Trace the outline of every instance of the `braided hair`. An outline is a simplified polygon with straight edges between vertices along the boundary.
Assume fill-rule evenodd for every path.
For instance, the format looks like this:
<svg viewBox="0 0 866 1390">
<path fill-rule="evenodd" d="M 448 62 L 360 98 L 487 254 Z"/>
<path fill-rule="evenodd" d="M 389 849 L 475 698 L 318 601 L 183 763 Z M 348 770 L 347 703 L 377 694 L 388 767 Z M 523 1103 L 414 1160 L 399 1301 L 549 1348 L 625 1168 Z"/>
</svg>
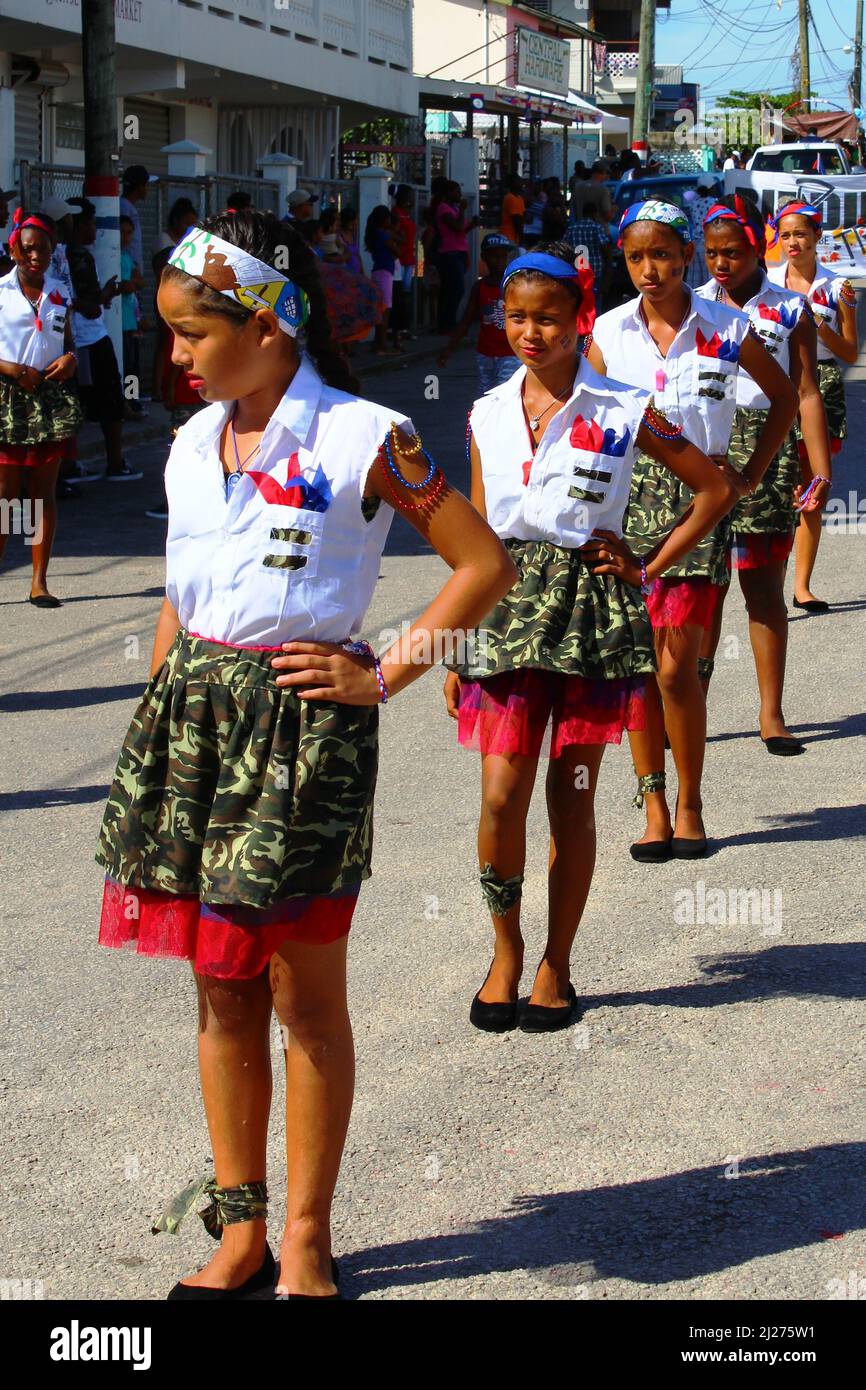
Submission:
<svg viewBox="0 0 866 1390">
<path fill-rule="evenodd" d="M 304 345 L 322 379 L 331 387 L 353 394 L 359 394 L 360 386 L 333 336 L 316 257 L 310 245 L 294 228 L 270 215 L 252 209 L 235 212 L 224 212 L 207 219 L 201 224 L 204 230 L 226 241 L 283 273 L 274 262 L 285 259 L 292 279 L 297 286 L 305 291 L 309 301 L 309 318 L 304 329 Z M 174 266 L 168 265 L 162 277 L 185 282 L 200 312 L 217 314 L 232 320 L 239 328 L 251 318 L 253 312 Z"/>
</svg>

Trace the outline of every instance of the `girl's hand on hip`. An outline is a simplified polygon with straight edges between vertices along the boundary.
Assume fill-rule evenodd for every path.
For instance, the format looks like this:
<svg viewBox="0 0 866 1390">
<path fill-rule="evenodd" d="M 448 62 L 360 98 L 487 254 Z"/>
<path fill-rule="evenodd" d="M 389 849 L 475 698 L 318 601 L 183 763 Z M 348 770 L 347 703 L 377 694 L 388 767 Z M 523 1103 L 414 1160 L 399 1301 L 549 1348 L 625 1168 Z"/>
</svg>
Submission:
<svg viewBox="0 0 866 1390">
<path fill-rule="evenodd" d="M 64 382 L 74 375 L 76 368 L 76 360 L 72 354 L 64 354 L 49 365 L 45 370 L 44 379 L 60 382 Z"/>
<path fill-rule="evenodd" d="M 459 677 L 453 672 L 448 672 L 443 685 L 443 691 L 448 715 L 454 719 L 458 718 L 461 685 Z"/>
<path fill-rule="evenodd" d="M 725 459 L 715 459 L 718 468 L 737 493 L 737 499 L 753 494 L 754 491 L 741 473 L 731 465 L 729 461 Z"/>
<path fill-rule="evenodd" d="M 25 390 L 31 393 L 35 393 L 42 381 L 43 375 L 39 370 L 27 365 L 16 379 L 17 384 Z"/>
<path fill-rule="evenodd" d="M 293 688 L 300 699 L 325 701 L 361 706 L 378 705 L 381 698 L 373 662 L 368 656 L 345 651 L 341 645 L 334 643 L 292 642 L 282 644 L 283 655 L 275 656 L 271 663 L 273 668 L 281 673 L 276 678 L 276 686 Z"/>
<path fill-rule="evenodd" d="M 639 588 L 641 584 L 641 574 L 640 565 L 630 548 L 624 539 L 607 530 L 599 530 L 594 533 L 588 542 L 580 548 L 580 553 L 591 566 L 595 562 L 592 573 L 597 574 L 614 574 L 625 582 Z"/>
</svg>

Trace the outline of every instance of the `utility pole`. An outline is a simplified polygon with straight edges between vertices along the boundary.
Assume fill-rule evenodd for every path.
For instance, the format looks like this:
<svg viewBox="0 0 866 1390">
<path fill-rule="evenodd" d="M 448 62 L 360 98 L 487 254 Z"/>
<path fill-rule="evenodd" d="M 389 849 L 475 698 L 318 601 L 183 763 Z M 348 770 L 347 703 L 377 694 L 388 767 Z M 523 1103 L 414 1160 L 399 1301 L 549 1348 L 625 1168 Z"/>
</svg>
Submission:
<svg viewBox="0 0 866 1390">
<path fill-rule="evenodd" d="M 112 275 L 120 277 L 120 258 L 118 154 L 114 0 L 81 0 L 84 107 L 84 195 L 96 205 L 97 236 L 93 251 L 100 282 L 104 284 Z M 122 336 L 121 301 L 119 295 L 105 312 L 105 322 L 113 343 L 119 367 L 122 372 Z"/>
<path fill-rule="evenodd" d="M 642 160 L 646 161 L 648 149 L 648 137 L 654 77 L 654 65 L 656 0 L 641 0 L 639 48 L 633 127 L 632 149 L 639 154 Z"/>
<path fill-rule="evenodd" d="M 806 111 L 810 111 L 810 70 L 809 47 L 809 7 L 808 0 L 799 0 L 800 57 L 800 92 L 802 105 Z"/>
</svg>

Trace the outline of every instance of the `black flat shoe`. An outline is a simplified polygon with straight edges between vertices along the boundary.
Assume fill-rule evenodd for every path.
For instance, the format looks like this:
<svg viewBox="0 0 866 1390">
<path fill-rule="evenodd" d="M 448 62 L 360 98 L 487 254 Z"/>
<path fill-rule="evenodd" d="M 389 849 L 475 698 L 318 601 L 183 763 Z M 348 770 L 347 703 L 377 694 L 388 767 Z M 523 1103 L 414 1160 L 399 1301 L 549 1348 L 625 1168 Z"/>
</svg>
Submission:
<svg viewBox="0 0 866 1390">
<path fill-rule="evenodd" d="M 533 1033 L 556 1031 L 562 1029 L 579 1020 L 582 1015 L 581 1008 L 572 983 L 569 983 L 569 1003 L 561 1007 L 549 1007 L 530 1004 L 526 1005 L 520 1017 L 519 1024 L 521 1031 Z"/>
<path fill-rule="evenodd" d="M 483 1031 L 498 1033 L 513 1030 L 517 1025 L 518 1005 L 516 1001 L 512 1003 L 488 1003 L 481 1001 L 476 993 L 470 1008 L 469 1021 L 475 1027 Z"/>
<path fill-rule="evenodd" d="M 54 597 L 49 595 L 42 595 L 35 597 L 29 595 L 29 603 L 39 608 L 48 609 L 53 609 L 61 606 L 61 601 Z"/>
<path fill-rule="evenodd" d="M 671 844 L 672 857 L 676 859 L 697 859 L 706 855 L 708 844 L 707 838 L 691 839 L 680 837 L 672 837 Z"/>
<path fill-rule="evenodd" d="M 270 1247 L 266 1244 L 265 1254 L 261 1268 L 241 1285 L 233 1289 L 225 1289 L 176 1283 L 167 1296 L 167 1301 L 223 1301 L 244 1299 L 274 1286 L 275 1264 Z"/>
<path fill-rule="evenodd" d="M 308 1301 L 344 1301 L 339 1291 L 340 1276 L 339 1267 L 336 1260 L 332 1255 L 331 1260 L 331 1269 L 332 1279 L 338 1290 L 332 1295 L 275 1294 L 275 1301 L 303 1300 Z M 279 1282 L 280 1265 L 278 1261 L 275 1267 L 274 1282 L 275 1287 Z"/>
<path fill-rule="evenodd" d="M 658 863 L 670 861 L 672 854 L 672 837 L 666 840 L 641 843 L 633 843 L 630 847 L 630 855 L 637 863 Z"/>
<path fill-rule="evenodd" d="M 822 600 L 814 599 L 801 602 L 794 598 L 793 603 L 794 607 L 805 611 L 812 614 L 825 613 L 829 611 L 830 606 L 828 602 Z"/>
<path fill-rule="evenodd" d="M 762 740 L 769 754 L 780 756 L 794 756 L 806 752 L 805 745 L 797 738 L 781 736 L 772 736 Z"/>
</svg>

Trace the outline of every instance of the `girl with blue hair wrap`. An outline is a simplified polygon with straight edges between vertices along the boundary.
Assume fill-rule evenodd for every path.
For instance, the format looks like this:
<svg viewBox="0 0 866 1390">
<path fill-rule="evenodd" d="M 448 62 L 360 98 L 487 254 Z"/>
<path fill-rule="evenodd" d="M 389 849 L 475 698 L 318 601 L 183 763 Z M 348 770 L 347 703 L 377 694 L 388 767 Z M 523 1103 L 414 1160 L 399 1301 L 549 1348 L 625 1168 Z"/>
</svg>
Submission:
<svg viewBox="0 0 866 1390">
<path fill-rule="evenodd" d="M 713 278 L 697 291 L 700 296 L 744 310 L 777 363 L 787 372 L 798 391 L 801 424 L 816 475 L 802 510 L 820 509 L 829 492 L 830 458 L 826 419 L 816 372 L 816 331 L 806 298 L 771 283 L 764 268 L 765 230 L 760 211 L 736 195 L 731 202 L 717 203 L 709 210 L 704 222 L 705 254 Z M 782 709 L 788 624 L 784 595 L 785 569 L 793 541 L 801 492 L 799 459 L 795 440 L 789 435 L 752 496 L 739 499 L 729 517 L 731 563 L 737 571 L 749 618 L 749 630 L 760 696 L 759 730 L 769 753 L 783 756 L 803 753 L 804 745 L 787 731 Z M 737 377 L 737 405 L 728 457 L 737 469 L 748 465 L 771 404 L 745 371 Z M 703 635 L 698 671 L 708 686 L 720 633 L 725 593 L 723 589 L 711 629 Z"/>
<path fill-rule="evenodd" d="M 654 666 L 653 640 L 643 595 L 658 573 L 684 555 L 720 519 L 735 497 L 731 485 L 700 450 L 687 443 L 649 403 L 648 393 L 599 376 L 578 352 L 593 323 L 592 270 L 575 267 L 573 248 L 553 242 L 511 262 L 504 276 L 505 332 L 521 365 L 511 378 L 476 401 L 470 416 L 467 442 L 472 474 L 472 501 L 503 541 L 519 572 L 514 586 L 479 624 L 476 647 L 445 681 L 446 707 L 458 723 L 458 741 L 482 754 L 482 802 L 477 845 L 481 885 L 495 931 L 494 961 L 470 1009 L 470 1023 L 485 1031 L 548 1031 L 566 1026 L 581 1016 L 570 974 L 570 953 L 593 876 L 595 853 L 594 795 L 604 747 L 643 722 L 643 689 Z M 550 832 L 547 939 L 528 1003 L 520 1014 L 517 1003 L 524 949 L 520 920 L 527 812 L 549 723 L 551 727 L 546 789 Z M 621 537 L 636 445 L 691 491 L 693 508 L 641 564 Z"/>
<path fill-rule="evenodd" d="M 750 327 L 749 318 L 738 310 L 695 296 L 684 281 L 693 253 L 688 217 L 674 205 L 652 200 L 630 207 L 620 223 L 625 264 L 639 297 L 600 317 L 587 356 L 598 372 L 610 371 L 651 392 L 654 402 L 685 436 L 712 457 L 739 497 L 755 489 L 782 443 L 796 411 L 797 391 Z M 647 830 L 629 851 L 638 862 L 653 863 L 674 857 L 693 858 L 706 854 L 707 842 L 702 813 L 701 782 L 706 741 L 706 702 L 696 666 L 703 632 L 712 625 L 715 608 L 728 581 L 726 531 L 720 525 L 672 565 L 667 565 L 647 601 L 655 635 L 658 676 L 648 684 L 646 729 L 629 735 L 639 785 L 635 805 L 646 807 Z M 661 537 L 691 512 L 692 490 L 643 453 L 636 460 L 623 531 L 635 552 L 654 557 Z M 726 458 L 736 406 L 736 385 L 740 368 L 746 369 L 772 403 L 754 450 L 742 472 L 732 467 Z M 678 773 L 678 797 L 673 825 L 665 796 L 665 731 Z"/>
<path fill-rule="evenodd" d="M 779 208 L 769 222 L 773 232 L 772 245 L 779 245 L 784 260 L 768 271 L 771 282 L 806 296 L 810 303 L 818 337 L 818 379 L 827 419 L 831 456 L 839 452 L 848 430 L 844 383 L 840 363 L 855 364 L 859 354 L 855 291 L 849 280 L 818 261 L 817 250 L 822 228 L 822 214 L 816 206 L 795 199 Z M 810 613 L 827 612 L 829 604 L 812 593 L 811 582 L 821 534 L 821 510 L 803 511 L 796 535 L 795 554 L 794 606 Z M 811 468 L 807 444 L 798 425 L 794 425 L 802 467 L 802 480 L 805 488 L 815 470 Z"/>
</svg>

